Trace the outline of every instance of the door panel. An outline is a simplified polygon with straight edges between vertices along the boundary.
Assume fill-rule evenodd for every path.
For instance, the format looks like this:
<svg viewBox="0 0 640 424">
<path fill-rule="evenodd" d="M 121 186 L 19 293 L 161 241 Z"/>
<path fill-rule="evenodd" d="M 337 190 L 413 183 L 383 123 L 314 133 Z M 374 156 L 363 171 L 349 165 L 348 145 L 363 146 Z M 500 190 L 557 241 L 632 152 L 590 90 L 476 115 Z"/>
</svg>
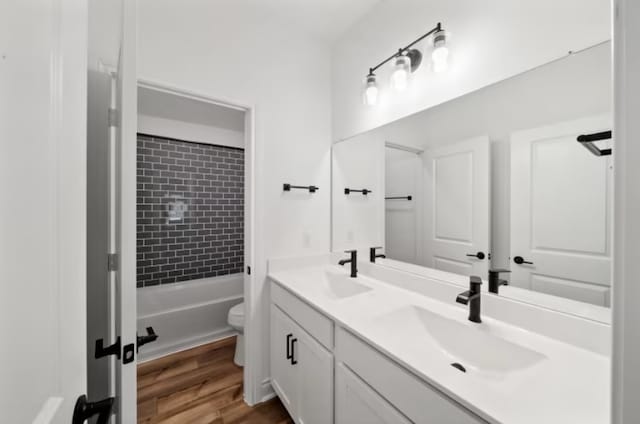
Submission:
<svg viewBox="0 0 640 424">
<path fill-rule="evenodd" d="M 271 383 L 288 411 L 293 416 L 295 416 L 295 407 L 297 403 L 297 378 L 295 370 L 291 362 L 290 355 L 291 340 L 294 336 L 294 331 L 293 322 L 276 306 L 271 303 L 271 350 L 270 354 L 271 372 Z"/>
<path fill-rule="evenodd" d="M 410 422 L 392 406 L 352 372 L 343 364 L 339 363 L 336 368 L 336 424 L 409 424 Z"/>
<path fill-rule="evenodd" d="M 484 277 L 488 271 L 490 236 L 489 139 L 485 136 L 439 148 L 431 149 L 425 153 L 425 168 L 426 190 L 425 212 L 426 232 L 425 243 L 426 265 L 442 270 L 467 275 L 476 274 Z M 470 256 L 482 251 L 481 257 Z"/>
<path fill-rule="evenodd" d="M 605 306 L 609 304 L 611 248 L 612 173 L 610 156 L 595 157 L 576 141 L 577 135 L 609 129 L 611 124 L 609 116 L 597 116 L 514 133 L 511 139 L 511 253 L 512 284 L 530 289 Z M 513 262 L 517 255 L 530 264 Z"/>
<path fill-rule="evenodd" d="M 298 383 L 297 416 L 302 424 L 321 424 L 333 422 L 333 355 L 311 337 L 306 331 L 298 327 L 295 333 L 297 341 L 294 345 L 292 354 L 296 363 L 293 367 L 298 367 L 297 372 Z"/>
<path fill-rule="evenodd" d="M 448 156 L 434 157 L 433 161 L 434 187 L 434 236 L 436 241 L 451 241 L 470 244 L 473 242 L 472 223 L 473 204 L 472 200 L 473 186 L 473 156 L 471 152 L 455 152 Z"/>
</svg>

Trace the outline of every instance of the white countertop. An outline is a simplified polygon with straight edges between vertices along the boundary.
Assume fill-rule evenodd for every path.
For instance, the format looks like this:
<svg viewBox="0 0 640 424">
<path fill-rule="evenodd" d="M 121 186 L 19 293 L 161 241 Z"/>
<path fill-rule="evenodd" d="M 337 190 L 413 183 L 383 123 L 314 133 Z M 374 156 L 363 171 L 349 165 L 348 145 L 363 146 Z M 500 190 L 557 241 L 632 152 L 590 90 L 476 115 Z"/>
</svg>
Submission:
<svg viewBox="0 0 640 424">
<path fill-rule="evenodd" d="M 270 278 L 299 297 L 346 329 L 355 334 L 461 404 L 489 422 L 509 424 L 574 424 L 601 424 L 610 422 L 610 360 L 607 356 L 484 316 L 481 325 L 467 321 L 468 307 L 456 304 L 454 297 L 447 303 L 360 274 L 355 281 L 372 289 L 354 296 L 340 299 L 327 295 L 322 282 L 329 278 L 343 278 L 348 275 L 348 269 L 331 265 L 313 265 L 310 261 L 305 268 L 273 270 L 269 274 Z M 419 337 L 409 338 L 400 330 L 401 324 L 382 320 L 397 311 L 407 310 L 408 305 L 422 308 L 483 332 L 488 332 L 512 343 L 535 351 L 543 359 L 526 368 L 504 373 L 461 372 L 451 367 L 448 361 L 434 360 L 442 357 L 443 352 L 434 350 L 436 346 Z M 539 319 L 547 319 L 541 311 Z M 395 334 L 393 326 L 398 326 L 399 330 Z"/>
</svg>

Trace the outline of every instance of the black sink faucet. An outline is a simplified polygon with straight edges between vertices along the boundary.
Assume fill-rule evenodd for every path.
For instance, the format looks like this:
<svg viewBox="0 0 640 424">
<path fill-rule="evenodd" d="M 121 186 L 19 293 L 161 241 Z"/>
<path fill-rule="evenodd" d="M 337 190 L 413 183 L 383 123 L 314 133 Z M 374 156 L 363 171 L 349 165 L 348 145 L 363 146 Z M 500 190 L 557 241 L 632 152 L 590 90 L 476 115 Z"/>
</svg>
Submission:
<svg viewBox="0 0 640 424">
<path fill-rule="evenodd" d="M 500 285 L 508 285 L 508 281 L 499 278 L 501 273 L 509 273 L 512 271 L 505 269 L 490 269 L 488 275 L 489 292 L 493 293 L 498 294 Z"/>
<path fill-rule="evenodd" d="M 348 250 L 344 252 L 346 253 L 350 253 L 350 259 L 343 259 L 339 261 L 339 265 L 343 266 L 348 263 L 350 263 L 351 268 L 350 277 L 352 278 L 356 278 L 357 276 L 357 250 Z"/>
<path fill-rule="evenodd" d="M 458 295 L 455 302 L 466 305 L 469 304 L 469 320 L 476 323 L 481 323 L 480 313 L 481 311 L 481 291 L 480 287 L 482 284 L 481 278 L 477 276 L 470 276 L 470 289 Z"/>
<path fill-rule="evenodd" d="M 383 248 L 378 246 L 379 247 L 371 247 L 370 250 L 370 262 L 375 264 L 376 258 L 385 258 L 387 257 L 383 254 L 376 254 L 376 250 Z"/>
</svg>

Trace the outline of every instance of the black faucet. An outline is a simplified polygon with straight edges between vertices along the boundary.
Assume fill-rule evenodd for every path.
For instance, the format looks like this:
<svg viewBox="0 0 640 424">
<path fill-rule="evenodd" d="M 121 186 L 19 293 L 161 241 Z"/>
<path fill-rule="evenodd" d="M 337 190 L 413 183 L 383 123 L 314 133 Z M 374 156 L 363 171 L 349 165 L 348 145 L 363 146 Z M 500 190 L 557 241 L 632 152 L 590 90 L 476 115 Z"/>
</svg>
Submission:
<svg viewBox="0 0 640 424">
<path fill-rule="evenodd" d="M 382 254 L 376 254 L 376 250 L 379 249 L 383 248 L 381 247 L 371 247 L 370 250 L 370 262 L 375 264 L 376 258 L 386 258 L 386 255 Z"/>
<path fill-rule="evenodd" d="M 482 283 L 481 277 L 476 276 L 470 276 L 470 289 L 458 295 L 455 302 L 466 305 L 469 304 L 469 320 L 476 323 L 481 323 L 480 313 L 481 309 L 481 291 L 480 287 Z"/>
<path fill-rule="evenodd" d="M 351 267 L 350 277 L 352 278 L 356 278 L 357 276 L 357 250 L 348 250 L 344 252 L 346 253 L 350 253 L 350 259 L 343 259 L 339 261 L 339 265 L 343 266 L 348 263 L 350 263 Z"/>
<path fill-rule="evenodd" d="M 500 285 L 508 285 L 508 281 L 499 278 L 500 273 L 509 273 L 512 271 L 505 269 L 490 269 L 488 275 L 489 292 L 493 293 L 498 294 Z"/>
</svg>

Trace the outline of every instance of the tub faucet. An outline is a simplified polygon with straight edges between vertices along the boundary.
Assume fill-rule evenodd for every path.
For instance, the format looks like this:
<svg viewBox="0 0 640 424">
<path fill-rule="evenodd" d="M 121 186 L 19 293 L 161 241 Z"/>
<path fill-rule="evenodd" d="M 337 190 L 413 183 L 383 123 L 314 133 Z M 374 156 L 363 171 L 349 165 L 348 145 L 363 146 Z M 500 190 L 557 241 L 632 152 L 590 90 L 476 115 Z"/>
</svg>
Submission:
<svg viewBox="0 0 640 424">
<path fill-rule="evenodd" d="M 498 294 L 500 285 L 508 285 L 508 281 L 499 278 L 500 273 L 509 273 L 512 271 L 505 269 L 490 269 L 488 275 L 489 292 L 493 293 Z"/>
<path fill-rule="evenodd" d="M 379 249 L 383 248 L 381 247 L 371 247 L 370 250 L 370 261 L 371 263 L 375 263 L 376 262 L 376 258 L 386 258 L 386 255 L 382 254 L 376 254 L 376 250 Z"/>
<path fill-rule="evenodd" d="M 350 263 L 350 277 L 352 278 L 356 278 L 357 276 L 357 250 L 348 250 L 344 252 L 346 253 L 350 253 L 350 259 L 343 259 L 339 261 L 339 265 L 343 266 L 348 263 Z"/>
<path fill-rule="evenodd" d="M 481 323 L 480 313 L 481 311 L 481 291 L 480 287 L 482 283 L 481 277 L 476 276 L 470 276 L 470 289 L 458 295 L 455 302 L 466 305 L 469 304 L 469 320 L 476 323 Z"/>
</svg>

